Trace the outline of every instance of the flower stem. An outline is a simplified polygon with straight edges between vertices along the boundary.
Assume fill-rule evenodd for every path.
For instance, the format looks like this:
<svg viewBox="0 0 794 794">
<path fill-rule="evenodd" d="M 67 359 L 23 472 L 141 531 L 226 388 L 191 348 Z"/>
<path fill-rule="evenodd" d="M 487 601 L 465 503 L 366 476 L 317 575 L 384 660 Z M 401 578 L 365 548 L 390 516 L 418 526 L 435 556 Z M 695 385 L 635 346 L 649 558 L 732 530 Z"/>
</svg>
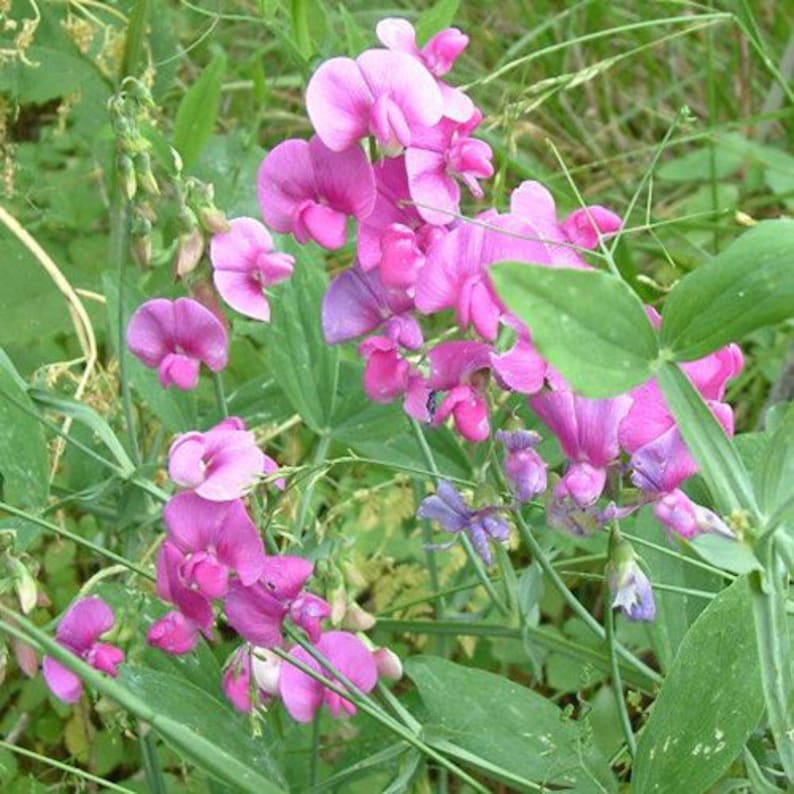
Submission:
<svg viewBox="0 0 794 794">
<path fill-rule="evenodd" d="M 300 544 L 302 540 L 315 487 L 320 476 L 314 475 L 308 484 L 304 492 L 300 503 L 298 515 L 294 530 L 294 534 Z M 320 436 L 314 454 L 312 462 L 313 467 L 321 468 L 326 460 L 331 441 L 331 435 L 327 433 Z"/>
<path fill-rule="evenodd" d="M 221 372 L 213 372 L 213 380 L 217 405 L 220 414 L 223 419 L 227 418 L 229 414 L 224 388 L 222 376 Z"/>
</svg>

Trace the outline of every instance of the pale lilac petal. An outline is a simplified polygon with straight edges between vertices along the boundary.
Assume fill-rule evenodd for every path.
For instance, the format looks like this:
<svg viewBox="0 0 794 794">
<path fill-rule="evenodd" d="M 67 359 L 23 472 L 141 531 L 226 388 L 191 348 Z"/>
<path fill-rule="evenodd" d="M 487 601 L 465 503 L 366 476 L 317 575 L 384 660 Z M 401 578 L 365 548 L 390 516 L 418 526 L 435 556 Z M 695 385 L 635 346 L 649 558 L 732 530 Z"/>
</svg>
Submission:
<svg viewBox="0 0 794 794">
<path fill-rule="evenodd" d="M 357 62 L 349 58 L 339 57 L 324 61 L 310 79 L 306 93 L 306 106 L 309 117 L 318 136 L 327 147 L 335 151 L 343 151 L 368 134 L 370 109 L 374 101 L 373 93 L 367 83 Z"/>
<path fill-rule="evenodd" d="M 70 704 L 78 702 L 83 692 L 83 685 L 81 679 L 67 667 L 52 657 L 45 656 L 43 661 L 42 670 L 46 684 L 53 694 L 61 700 Z"/>
<path fill-rule="evenodd" d="M 688 449 L 677 427 L 673 425 L 664 433 L 635 452 L 631 457 L 632 475 L 632 482 L 642 490 L 651 493 L 667 493 L 675 489 L 698 471 L 698 466 Z"/>
<path fill-rule="evenodd" d="M 471 516 L 471 512 L 462 497 L 450 482 L 442 479 L 438 485 L 436 494 L 425 498 L 421 503 L 417 512 L 417 517 L 429 520 L 437 521 L 446 531 L 456 533 L 465 529 Z"/>
<path fill-rule="evenodd" d="M 353 267 L 347 270 L 333 280 L 324 297 L 322 309 L 322 322 L 325 339 L 328 344 L 336 344 L 353 339 L 377 328 L 387 316 L 387 310 L 376 286 L 376 278 L 370 274 L 365 274 L 358 268 Z"/>
<path fill-rule="evenodd" d="M 270 303 L 262 288 L 262 284 L 253 278 L 251 273 L 226 271 L 215 269 L 213 276 L 215 285 L 224 301 L 233 309 L 246 316 L 265 322 L 269 322 L 271 315 Z"/>
<path fill-rule="evenodd" d="M 96 596 L 91 596 L 76 601 L 69 609 L 59 624 L 56 633 L 57 640 L 78 654 L 85 652 L 105 633 L 113 627 L 115 620 L 113 610 L 100 598 Z"/>
</svg>

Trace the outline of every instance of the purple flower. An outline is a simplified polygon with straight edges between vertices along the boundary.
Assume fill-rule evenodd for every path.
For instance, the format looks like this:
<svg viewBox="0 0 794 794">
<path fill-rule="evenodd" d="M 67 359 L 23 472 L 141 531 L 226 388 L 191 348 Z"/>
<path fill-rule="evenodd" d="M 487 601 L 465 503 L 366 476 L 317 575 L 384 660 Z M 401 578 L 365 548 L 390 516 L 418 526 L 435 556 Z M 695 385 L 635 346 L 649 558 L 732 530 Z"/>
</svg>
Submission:
<svg viewBox="0 0 794 794">
<path fill-rule="evenodd" d="M 272 238 L 264 225 L 255 219 L 242 217 L 231 220 L 229 231 L 214 235 L 211 242 L 210 251 L 215 286 L 227 304 L 242 314 L 269 323 L 271 312 L 265 289 L 270 286 L 289 278 L 293 273 L 294 257 L 275 251 Z"/>
<path fill-rule="evenodd" d="M 535 450 L 535 446 L 542 440 L 538 433 L 526 430 L 511 432 L 501 431 L 496 432 L 497 439 L 505 444 L 508 452 L 505 462 L 505 473 L 512 486 L 516 499 L 522 503 L 530 502 L 546 490 L 547 484 L 547 464 Z"/>
<path fill-rule="evenodd" d="M 228 621 L 243 638 L 262 648 L 279 647 L 283 642 L 282 624 L 288 616 L 297 625 L 303 628 L 312 639 L 319 636 L 321 622 L 330 615 L 330 607 L 323 599 L 303 591 L 305 584 L 312 575 L 314 566 L 311 562 L 302 558 L 285 556 L 271 556 L 265 558 L 264 569 L 259 579 L 248 587 L 239 582 L 231 582 L 224 606 Z"/>
<path fill-rule="evenodd" d="M 293 234 L 302 245 L 312 239 L 324 248 L 335 249 L 344 245 L 347 239 L 347 220 L 350 215 L 362 220 L 372 211 L 375 195 L 373 170 L 362 149 L 357 146 L 332 151 L 316 136 L 307 141 L 300 139 L 289 139 L 276 146 L 263 161 L 258 174 L 258 195 L 265 222 L 277 232 Z"/>
<path fill-rule="evenodd" d="M 496 514 L 496 507 L 487 507 L 476 510 L 471 509 L 461 495 L 448 480 L 440 480 L 438 485 L 436 494 L 425 498 L 420 504 L 417 517 L 437 521 L 445 531 L 457 534 L 464 532 L 468 535 L 476 551 L 487 565 L 493 564 L 493 557 L 490 546 L 491 541 L 505 543 L 509 538 L 509 527 L 506 521 Z"/>
<path fill-rule="evenodd" d="M 112 645 L 100 642 L 99 638 L 113 628 L 116 619 L 112 610 L 100 597 L 92 596 L 77 601 L 70 607 L 59 624 L 55 638 L 56 642 L 96 669 L 114 677 L 118 674 L 118 667 L 124 660 L 124 654 L 122 650 Z M 83 693 L 83 685 L 78 675 L 53 657 L 45 656 L 43 662 L 43 675 L 50 690 L 61 700 L 67 703 L 76 703 Z"/>
<path fill-rule="evenodd" d="M 311 722 L 324 704 L 336 718 L 343 710 L 354 716 L 357 710 L 353 703 L 325 686 L 286 660 L 280 670 L 279 691 L 287 711 L 296 721 L 304 723 Z M 358 689 L 366 693 L 373 690 L 378 680 L 378 670 L 373 654 L 355 635 L 341 631 L 332 631 L 324 634 L 316 641 L 315 646 L 331 665 L 354 684 Z M 344 689 L 331 670 L 326 669 L 302 647 L 296 645 L 290 652 L 290 656 L 311 668 Z"/>
<path fill-rule="evenodd" d="M 212 501 L 231 501 L 241 497 L 251 490 L 264 472 L 266 464 L 264 453 L 257 447 L 253 432 L 248 431 L 243 420 L 237 417 L 229 417 L 205 433 L 195 431 L 179 435 L 172 444 L 169 451 L 169 475 L 176 484 L 191 490 L 204 499 Z"/>
<path fill-rule="evenodd" d="M 227 366 L 229 341 L 227 332 L 220 320 L 210 310 L 191 298 L 179 298 L 175 301 L 159 298 L 148 301 L 140 306 L 131 317 L 127 331 L 128 348 L 147 366 L 158 369 L 161 384 L 166 388 L 172 384 L 183 390 L 195 389 L 198 384 L 200 363 L 204 363 L 212 372 L 219 372 Z"/>
<path fill-rule="evenodd" d="M 263 542 L 242 501 L 216 502 L 207 501 L 193 492 L 184 492 L 172 497 L 163 509 L 170 542 L 184 555 L 179 566 L 179 575 L 184 585 L 210 599 L 222 598 L 227 592 L 232 572 L 236 574 L 243 585 L 251 585 L 260 577 L 265 567 L 265 555 Z"/>
<path fill-rule="evenodd" d="M 343 151 L 372 134 L 381 148 L 389 154 L 395 154 L 412 142 L 412 129 L 419 125 L 432 126 L 440 120 L 444 109 L 444 101 L 435 79 L 418 60 L 404 53 L 373 49 L 364 52 L 355 60 L 343 57 L 333 58 L 321 64 L 310 80 L 306 92 L 306 106 L 311 121 L 318 136 L 328 148 L 334 151 Z"/>
<path fill-rule="evenodd" d="M 656 606 L 650 581 L 639 565 L 632 547 L 627 541 L 620 540 L 612 552 L 606 571 L 607 580 L 612 596 L 611 607 L 620 609 L 629 619 L 639 621 L 654 621 L 656 613 Z"/>
</svg>

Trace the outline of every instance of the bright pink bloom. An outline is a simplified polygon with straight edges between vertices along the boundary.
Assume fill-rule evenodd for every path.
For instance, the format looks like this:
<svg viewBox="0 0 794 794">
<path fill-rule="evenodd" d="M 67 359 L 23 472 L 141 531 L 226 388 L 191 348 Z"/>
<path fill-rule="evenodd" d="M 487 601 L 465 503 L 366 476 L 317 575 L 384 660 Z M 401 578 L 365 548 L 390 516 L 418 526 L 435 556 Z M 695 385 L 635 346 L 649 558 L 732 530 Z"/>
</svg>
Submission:
<svg viewBox="0 0 794 794">
<path fill-rule="evenodd" d="M 339 344 L 375 330 L 392 317 L 403 314 L 412 308 L 413 303 L 403 290 L 385 288 L 376 270 L 366 274 L 359 266 L 354 266 L 335 278 L 327 290 L 323 300 L 322 313 L 322 323 L 325 340 L 329 344 Z"/>
<path fill-rule="evenodd" d="M 237 417 L 229 417 L 205 433 L 195 431 L 179 435 L 172 444 L 169 453 L 169 475 L 176 484 L 194 491 L 198 496 L 211 501 L 230 501 L 240 498 L 253 488 L 265 469 L 265 456 L 257 446 L 253 432 L 247 430 L 244 421 Z"/>
<path fill-rule="evenodd" d="M 164 516 L 170 540 L 184 556 L 180 569 L 180 576 L 185 585 L 210 599 L 221 598 L 226 594 L 232 574 L 236 574 L 243 585 L 251 585 L 261 576 L 265 566 L 264 544 L 242 501 L 210 502 L 191 492 L 183 492 L 172 497 L 164 508 Z"/>
<path fill-rule="evenodd" d="M 176 630 L 187 631 L 193 625 L 206 634 L 210 632 L 216 620 L 209 598 L 186 584 L 182 575 L 182 567 L 185 561 L 185 557 L 178 547 L 168 539 L 161 547 L 157 562 L 157 594 L 165 601 L 175 605 L 190 623 L 179 626 L 173 621 L 158 627 L 156 635 L 163 644 L 170 642 L 169 635 Z M 185 638 L 178 639 L 175 635 L 174 642 L 184 642 Z"/>
<path fill-rule="evenodd" d="M 62 646 L 96 669 L 114 677 L 118 674 L 118 667 L 124 660 L 124 654 L 122 650 L 112 645 L 98 641 L 101 636 L 111 630 L 115 622 L 115 617 L 111 608 L 100 597 L 92 596 L 76 601 L 65 614 L 57 629 L 55 639 Z M 45 656 L 43 662 L 43 675 L 50 690 L 61 700 L 68 703 L 76 703 L 83 693 L 83 685 L 78 675 L 53 657 Z"/>
<path fill-rule="evenodd" d="M 434 243 L 446 234 L 446 227 L 427 224 L 412 203 L 405 166 L 405 156 L 383 159 L 375 165 L 376 200 L 372 211 L 369 216 L 360 222 L 358 233 L 358 255 L 361 266 L 366 272 L 378 267 L 382 282 L 385 286 L 406 289 L 413 288 L 417 277 L 425 263 L 427 252 Z"/>
<path fill-rule="evenodd" d="M 336 718 L 343 710 L 352 715 L 356 713 L 355 705 L 340 695 L 328 689 L 286 660 L 281 669 L 279 689 L 284 704 L 291 716 L 298 722 L 311 722 L 323 704 L 327 706 Z M 331 665 L 363 692 L 367 693 L 373 690 L 378 681 L 378 670 L 373 654 L 355 635 L 340 631 L 332 631 L 322 635 L 315 644 L 317 649 Z M 292 657 L 313 669 L 340 687 L 344 688 L 331 670 L 326 669 L 303 648 L 296 645 L 289 653 Z"/>
<path fill-rule="evenodd" d="M 172 655 L 181 655 L 186 654 L 194 650 L 198 643 L 201 628 L 189 618 L 178 611 L 172 609 L 152 625 L 147 635 L 147 641 L 151 646 L 156 647 Z"/>
<path fill-rule="evenodd" d="M 335 151 L 343 151 L 369 135 L 373 135 L 383 150 L 392 155 L 412 143 L 412 129 L 419 125 L 432 126 L 441 119 L 444 108 L 444 101 L 435 79 L 417 59 L 403 53 L 373 49 L 364 52 L 356 60 L 340 57 L 325 61 L 310 79 L 306 94 L 307 111 L 317 134 L 327 147 Z"/>
<path fill-rule="evenodd" d="M 622 219 L 610 210 L 598 205 L 593 205 L 573 211 L 561 224 L 562 231 L 570 242 L 578 246 L 589 249 L 595 249 L 598 245 L 600 238 L 613 235 L 622 228 Z"/>
<path fill-rule="evenodd" d="M 293 273 L 294 257 L 275 251 L 272 238 L 263 224 L 252 218 L 241 217 L 231 220 L 229 231 L 213 235 L 210 248 L 210 258 L 212 262 L 214 283 L 224 300 L 234 309 L 242 314 L 266 322 L 270 320 L 270 306 L 265 290 L 270 286 L 289 278 Z"/>
<path fill-rule="evenodd" d="M 431 74 L 440 78 L 451 70 L 455 62 L 468 44 L 469 38 L 457 28 L 448 28 L 441 31 L 429 40 L 425 46 L 420 49 L 417 44 L 415 30 L 409 21 L 399 18 L 387 18 L 379 22 L 376 28 L 376 35 L 383 45 L 391 50 L 411 55 L 421 61 Z M 456 121 L 467 121 L 475 110 L 469 97 L 461 90 L 448 85 L 441 79 L 436 80 L 444 101 L 444 115 Z"/>
<path fill-rule="evenodd" d="M 127 331 L 128 348 L 147 366 L 158 369 L 161 384 L 166 388 L 172 384 L 183 390 L 195 389 L 198 384 L 200 363 L 204 363 L 212 372 L 219 372 L 227 366 L 229 341 L 227 332 L 220 320 L 210 310 L 191 298 L 179 298 L 174 301 L 160 298 L 148 301 L 140 306 L 131 317 Z"/>
<path fill-rule="evenodd" d="M 468 440 L 479 443 L 489 437 L 490 430 L 488 401 L 484 390 L 487 383 L 487 371 L 490 367 L 490 347 L 482 343 L 466 341 L 452 341 L 439 344 L 427 353 L 432 368 L 428 384 L 432 391 L 447 392 L 431 415 L 433 424 L 441 424 L 452 415 L 457 430 Z"/>
<path fill-rule="evenodd" d="M 375 195 L 373 170 L 363 150 L 357 146 L 332 151 L 316 135 L 309 140 L 289 139 L 279 144 L 265 158 L 258 172 L 258 195 L 265 222 L 279 233 L 292 233 L 300 244 L 313 240 L 324 247 L 334 250 L 344 245 L 347 239 L 347 220 L 350 215 L 362 220 L 372 211 Z"/>
<path fill-rule="evenodd" d="M 232 582 L 224 604 L 228 621 L 243 638 L 262 648 L 278 647 L 283 643 L 282 623 L 287 617 L 300 626 L 313 638 L 319 636 L 321 621 L 330 615 L 330 607 L 323 599 L 303 591 L 305 584 L 312 575 L 314 566 L 311 562 L 302 558 L 283 556 L 271 556 L 265 558 L 264 570 L 259 580 L 250 586 L 245 586 L 239 582 Z"/>
<path fill-rule="evenodd" d="M 478 110 L 467 123 L 461 124 L 445 118 L 433 127 L 417 127 L 414 131 L 411 144 L 405 151 L 405 161 L 411 198 L 416 204 L 417 213 L 428 223 L 442 225 L 450 223 L 460 211 L 461 194 L 459 180 L 464 183 L 475 198 L 482 198 L 483 192 L 477 180 L 490 178 L 494 173 L 491 147 L 483 141 L 470 136 L 480 122 L 482 117 Z"/>
<path fill-rule="evenodd" d="M 531 395 L 537 393 L 543 388 L 548 372 L 548 364 L 535 348 L 526 326 L 511 314 L 505 313 L 502 317 L 502 322 L 516 331 L 519 336 L 512 348 L 503 354 L 493 351 L 490 355 L 492 368 L 497 380 L 502 387 L 523 394 Z"/>
</svg>

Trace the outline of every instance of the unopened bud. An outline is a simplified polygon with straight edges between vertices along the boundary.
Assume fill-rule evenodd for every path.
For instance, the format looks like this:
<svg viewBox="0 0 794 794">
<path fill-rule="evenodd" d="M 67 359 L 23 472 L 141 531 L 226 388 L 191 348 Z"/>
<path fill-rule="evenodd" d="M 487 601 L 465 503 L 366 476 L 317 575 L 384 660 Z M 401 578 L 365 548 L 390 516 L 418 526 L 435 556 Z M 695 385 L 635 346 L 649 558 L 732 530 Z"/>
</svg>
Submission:
<svg viewBox="0 0 794 794">
<path fill-rule="evenodd" d="M 127 200 L 132 200 L 137 192 L 137 182 L 134 165 L 132 160 L 127 154 L 120 154 L 118 158 L 118 162 L 117 166 L 122 187 Z"/>
<path fill-rule="evenodd" d="M 18 559 L 6 553 L 6 561 L 23 614 L 29 614 L 35 607 L 37 603 L 37 585 L 26 566 Z"/>
<path fill-rule="evenodd" d="M 632 620 L 651 621 L 655 620 L 656 610 L 655 601 L 650 581 L 640 566 L 635 552 L 631 544 L 623 538 L 615 531 L 609 543 L 609 561 L 605 569 L 605 573 L 612 597 L 611 607 L 621 609 L 626 617 Z"/>
<path fill-rule="evenodd" d="M 392 651 L 385 646 L 373 652 L 373 656 L 379 676 L 393 680 L 399 680 L 403 675 L 403 666 L 399 657 Z"/>
<path fill-rule="evenodd" d="M 152 241 L 149 235 L 137 236 L 133 237 L 131 246 L 133 257 L 140 267 L 148 267 L 151 262 L 152 254 Z"/>
<path fill-rule="evenodd" d="M 372 628 L 376 622 L 376 618 L 371 614 L 354 602 L 346 610 L 342 624 L 344 628 L 354 631 L 366 631 Z"/>
<path fill-rule="evenodd" d="M 159 195 L 160 191 L 151 167 L 151 160 L 148 152 L 144 151 L 135 156 L 135 170 L 138 182 L 140 186 L 143 190 L 151 195 Z"/>
<path fill-rule="evenodd" d="M 15 637 L 12 641 L 12 646 L 16 661 L 20 669 L 27 677 L 32 678 L 36 676 L 38 672 L 38 657 L 35 649 L 27 643 Z"/>
<path fill-rule="evenodd" d="M 194 270 L 201 259 L 204 249 L 204 238 L 199 228 L 194 228 L 191 232 L 180 235 L 180 239 L 175 266 L 177 278 L 183 278 Z"/>
<path fill-rule="evenodd" d="M 749 215 L 741 211 L 736 211 L 735 216 L 735 220 L 738 224 L 743 226 L 750 227 L 757 225 L 757 221 Z"/>
<path fill-rule="evenodd" d="M 199 209 L 199 220 L 204 229 L 211 234 L 216 234 L 228 232 L 231 228 L 225 213 L 213 205 Z"/>
<path fill-rule="evenodd" d="M 340 625 L 344 619 L 347 611 L 347 594 L 344 587 L 338 587 L 331 591 L 329 598 L 329 602 L 331 606 L 331 611 L 330 620 L 335 625 Z"/>
</svg>

